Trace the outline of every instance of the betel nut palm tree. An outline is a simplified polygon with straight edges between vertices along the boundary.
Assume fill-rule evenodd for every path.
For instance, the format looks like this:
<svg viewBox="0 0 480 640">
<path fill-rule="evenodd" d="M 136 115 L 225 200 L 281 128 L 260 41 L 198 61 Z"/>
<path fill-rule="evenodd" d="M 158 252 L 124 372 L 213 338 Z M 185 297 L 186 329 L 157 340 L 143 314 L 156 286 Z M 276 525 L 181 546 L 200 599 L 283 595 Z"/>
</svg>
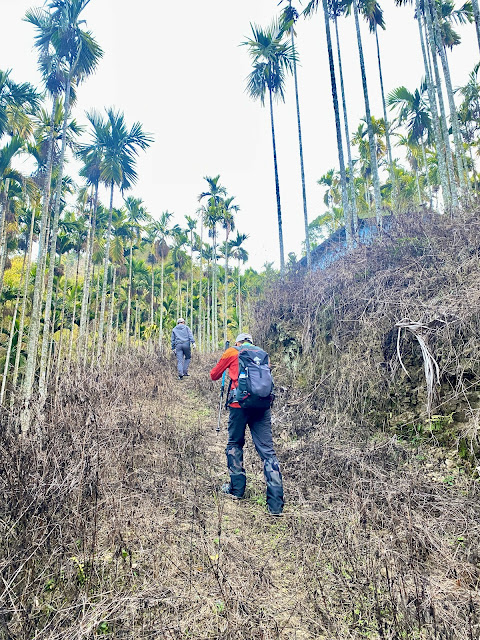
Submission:
<svg viewBox="0 0 480 640">
<path fill-rule="evenodd" d="M 189 236 L 190 256 L 191 277 L 191 281 L 190 312 L 190 326 L 193 327 L 194 326 L 193 317 L 194 306 L 193 304 L 194 268 L 193 254 L 194 250 L 194 231 L 198 221 L 190 216 L 186 215 L 185 217 L 187 224 L 187 232 Z"/>
<path fill-rule="evenodd" d="M 128 234 L 130 242 L 129 247 L 129 263 L 128 274 L 127 297 L 127 303 L 125 327 L 125 341 L 127 348 L 130 346 L 131 307 L 132 295 L 132 268 L 134 241 L 139 245 L 142 227 L 142 223 L 151 219 L 141 199 L 130 196 L 125 199 L 125 206 L 127 213 L 127 218 L 126 225 L 128 228 Z"/>
<path fill-rule="evenodd" d="M 360 29 L 359 16 L 359 0 L 353 0 L 352 3 L 355 23 L 361 75 L 365 109 L 365 116 L 368 133 L 368 139 L 374 195 L 374 201 L 377 224 L 381 226 L 381 210 L 382 206 L 380 188 L 380 183 L 375 142 L 370 109 L 370 101 L 367 84 L 366 71 L 363 50 L 363 46 Z"/>
<path fill-rule="evenodd" d="M 42 349 L 39 384 L 40 398 L 44 399 L 46 392 L 46 364 L 53 284 L 53 274 L 61 199 L 61 194 L 67 135 L 67 126 L 70 110 L 71 90 L 94 71 L 103 53 L 91 33 L 83 29 L 84 20 L 81 19 L 81 14 L 90 0 L 48 0 L 47 8 L 28 11 L 24 19 L 36 28 L 35 45 L 39 51 L 39 61 L 45 83 L 48 90 L 53 74 L 56 93 L 62 88 L 65 96 L 61 151 L 57 171 L 57 183 L 54 214 L 51 231 L 50 264 L 47 285 Z M 42 282 L 40 278 L 36 278 L 32 314 L 30 327 L 28 353 L 24 384 L 25 400 L 28 406 L 32 395 L 37 346 L 40 327 L 40 302 Z M 38 255 L 37 262 L 41 266 L 42 256 Z"/>
<path fill-rule="evenodd" d="M 221 221 L 222 213 L 223 199 L 227 194 L 226 188 L 219 183 L 220 175 L 212 177 L 208 176 L 204 177 L 208 185 L 208 189 L 200 194 L 198 198 L 199 202 L 203 200 L 207 200 L 203 222 L 208 229 L 211 235 L 213 244 L 212 294 L 212 343 L 216 349 L 218 345 L 218 336 L 217 299 L 217 224 Z"/>
<path fill-rule="evenodd" d="M 101 163 L 103 155 L 102 148 L 99 146 L 97 138 L 93 137 L 92 143 L 80 145 L 76 155 L 78 159 L 82 161 L 83 165 L 79 173 L 86 181 L 87 186 L 93 188 L 93 208 L 90 219 L 90 229 L 85 262 L 79 333 L 78 346 L 78 353 L 83 355 L 85 361 L 86 358 L 86 342 L 88 309 L 90 293 L 91 277 L 93 265 L 93 250 L 97 224 L 97 214 L 99 202 L 98 195 L 101 173 Z M 94 130 L 102 125 L 101 121 L 98 121 L 99 116 L 95 112 L 85 114 Z"/>
<path fill-rule="evenodd" d="M 225 231 L 225 259 L 224 292 L 224 345 L 227 340 L 227 321 L 228 299 L 228 270 L 229 248 L 229 235 L 235 228 L 234 214 L 238 212 L 240 209 L 239 205 L 233 204 L 234 197 L 228 197 L 223 202 L 223 207 L 221 223 Z"/>
<path fill-rule="evenodd" d="M 351 215 L 353 228 L 353 234 L 356 236 L 358 232 L 358 216 L 355 187 L 354 173 L 354 165 L 352 157 L 346 94 L 344 82 L 342 58 L 338 22 L 338 18 L 345 13 L 346 9 L 343 0 L 329 0 L 328 4 L 329 14 L 334 23 L 337 47 L 337 57 L 340 85 L 342 100 L 345 140 L 347 152 L 348 166 L 348 184 L 349 206 L 351 211 Z"/>
<path fill-rule="evenodd" d="M 160 305 L 159 334 L 159 345 L 161 349 L 163 346 L 163 331 L 164 309 L 165 265 L 165 259 L 167 258 L 170 248 L 166 241 L 168 237 L 172 236 L 172 231 L 170 228 L 170 221 L 174 214 L 168 211 L 163 211 L 159 220 L 154 222 L 156 226 L 159 242 L 160 251 L 161 271 Z"/>
<path fill-rule="evenodd" d="M 20 175 L 11 168 L 11 159 L 24 148 L 26 141 L 22 131 L 15 124 L 15 119 L 19 119 L 17 115 L 22 113 L 28 124 L 27 128 L 31 128 L 31 119 L 26 114 L 37 112 L 39 105 L 40 97 L 33 87 L 28 83 L 17 84 L 10 77 L 10 71 L 0 71 L 0 140 L 7 133 L 11 138 L 2 148 L 2 156 L 0 170 L 0 249 L 1 253 L 0 260 L 0 291 L 3 284 L 3 268 L 6 258 L 6 249 L 4 241 L 4 233 L 7 207 L 7 203 L 3 196 L 7 193 L 10 179 Z"/>
<path fill-rule="evenodd" d="M 238 264 L 237 298 L 238 320 L 238 328 L 239 332 L 242 332 L 242 318 L 241 295 L 241 262 L 245 262 L 248 258 L 248 253 L 242 245 L 248 239 L 248 235 L 244 234 L 241 234 L 237 231 L 236 237 L 230 241 L 230 252 L 233 258 L 237 260 Z"/>
<path fill-rule="evenodd" d="M 273 104 L 274 99 L 284 101 L 285 73 L 293 71 L 293 64 L 296 57 L 292 45 L 285 40 L 285 33 L 280 27 L 277 21 L 273 21 L 268 27 L 264 28 L 257 25 L 251 25 L 252 36 L 242 43 L 248 50 L 253 65 L 253 69 L 247 79 L 247 93 L 253 100 L 260 100 L 262 106 L 265 106 L 265 97 L 267 93 L 269 101 L 274 167 L 280 256 L 280 272 L 284 274 L 285 266 L 280 190 L 278 170 Z"/>
<path fill-rule="evenodd" d="M 387 113 L 381 59 L 379 38 L 378 37 L 378 27 L 385 31 L 385 23 L 383 17 L 383 12 L 377 0 L 364 0 L 360 6 L 360 10 L 368 25 L 370 32 L 375 34 L 377 54 L 377 59 L 379 74 L 380 88 L 385 126 L 385 135 L 390 177 L 393 194 L 393 210 L 398 212 L 397 201 L 397 188 L 394 169 L 390 132 L 390 128 Z"/>
<path fill-rule="evenodd" d="M 106 121 L 99 121 L 99 126 L 94 132 L 94 136 L 98 138 L 98 143 L 103 152 L 101 164 L 101 180 L 110 190 L 109 214 L 106 232 L 103 279 L 97 341 L 97 358 L 100 357 L 103 345 L 103 338 L 106 302 L 107 282 L 112 222 L 114 188 L 117 186 L 123 194 L 127 190 L 137 181 L 137 174 L 135 166 L 136 158 L 140 150 L 146 150 L 154 139 L 148 134 L 143 131 L 142 126 L 138 121 L 128 130 L 123 113 L 110 108 L 106 110 L 107 116 Z"/>
<path fill-rule="evenodd" d="M 203 261 L 204 255 L 203 232 L 206 209 L 203 205 L 196 210 L 196 214 L 198 215 L 200 223 L 200 229 L 199 244 L 198 248 L 200 256 L 199 296 L 198 315 L 197 329 L 199 350 L 202 350 L 204 341 L 203 328 Z"/>
<path fill-rule="evenodd" d="M 342 200 L 343 212 L 345 224 L 346 238 L 347 246 L 350 247 L 352 243 L 352 237 L 350 208 L 348 200 L 346 173 L 345 167 L 339 109 L 336 79 L 330 28 L 330 15 L 327 0 L 322 0 L 324 18 L 330 73 L 332 98 L 334 111 L 336 131 L 337 147 L 340 169 Z M 321 0 L 311 0 L 307 6 L 304 13 L 307 16 L 317 9 Z"/>
<path fill-rule="evenodd" d="M 423 165 L 425 172 L 425 177 L 429 191 L 430 203 L 432 202 L 432 195 L 429 177 L 425 145 L 430 144 L 433 138 L 432 121 L 430 111 L 424 99 L 424 95 L 426 88 L 424 83 L 421 88 L 412 93 L 403 86 L 394 89 L 387 97 L 387 105 L 398 110 L 398 124 L 406 126 L 409 141 L 419 146 L 422 152 Z"/>
<path fill-rule="evenodd" d="M 454 204 L 455 190 L 451 191 L 450 174 L 451 165 L 447 171 L 447 160 L 444 149 L 442 128 L 438 111 L 436 93 L 436 88 L 432 77 L 430 57 L 424 35 L 422 11 L 420 0 L 395 0 L 396 5 L 413 4 L 415 8 L 415 16 L 417 21 L 424 65 L 425 73 L 425 78 L 431 115 L 432 119 L 434 141 L 438 165 L 438 172 L 440 180 L 443 202 L 446 210 L 451 211 Z"/>
<path fill-rule="evenodd" d="M 297 123 L 299 147 L 300 172 L 301 176 L 305 237 L 305 245 L 307 264 L 307 268 L 311 270 L 311 257 L 308 227 L 308 219 L 307 200 L 305 178 L 303 148 L 302 133 L 298 84 L 297 64 L 296 55 L 294 55 L 293 62 L 293 71 L 296 107 Z M 292 5 L 292 0 L 281 0 L 288 3 L 282 12 L 280 24 L 282 29 L 290 33 L 292 51 L 296 54 L 295 45 L 295 24 L 299 17 L 298 11 Z"/>
<path fill-rule="evenodd" d="M 361 4 L 361 0 L 352 0 L 355 23 L 361 75 L 365 107 L 366 119 L 368 130 L 369 153 L 371 158 L 372 180 L 374 188 L 374 195 L 375 209 L 377 224 L 381 226 L 381 202 L 380 183 L 375 148 L 375 142 L 373 130 L 371 124 L 370 103 L 367 84 L 362 39 L 361 39 L 359 19 L 359 4 Z M 322 0 L 325 18 L 327 38 L 327 47 L 331 49 L 331 40 L 328 26 L 330 11 L 327 0 Z M 333 86 L 336 85 L 335 76 L 335 71 L 332 58 L 330 64 L 330 71 L 332 86 L 332 95 L 334 92 Z M 319 0 L 311 0 L 305 11 L 307 15 L 319 4 Z M 338 131 L 339 123 L 337 126 L 337 144 L 340 152 L 341 138 Z M 337 123 L 337 111 L 338 107 L 334 107 Z M 348 226 L 347 228 L 347 242 L 348 240 Z M 342 177 L 342 190 L 344 189 Z M 337 97 L 333 97 L 334 103 Z M 350 4 L 348 1 L 343 4 Z"/>
</svg>

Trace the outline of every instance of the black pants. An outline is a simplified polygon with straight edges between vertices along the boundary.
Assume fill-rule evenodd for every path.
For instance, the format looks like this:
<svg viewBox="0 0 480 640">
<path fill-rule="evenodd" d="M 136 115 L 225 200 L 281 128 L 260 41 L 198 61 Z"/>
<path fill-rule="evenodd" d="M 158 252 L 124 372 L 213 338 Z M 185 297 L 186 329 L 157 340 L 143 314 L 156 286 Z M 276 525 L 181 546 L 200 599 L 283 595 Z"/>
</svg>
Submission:
<svg viewBox="0 0 480 640">
<path fill-rule="evenodd" d="M 227 464 L 230 477 L 232 494 L 242 498 L 246 484 L 246 476 L 243 464 L 243 449 L 245 442 L 245 433 L 247 425 L 250 427 L 253 443 L 264 464 L 264 472 L 267 488 L 267 505 L 270 511 L 277 513 L 282 511 L 284 503 L 282 478 L 279 465 L 274 449 L 271 424 L 271 409 L 246 409 L 230 407 L 228 427 L 228 443 L 226 448 Z"/>
</svg>

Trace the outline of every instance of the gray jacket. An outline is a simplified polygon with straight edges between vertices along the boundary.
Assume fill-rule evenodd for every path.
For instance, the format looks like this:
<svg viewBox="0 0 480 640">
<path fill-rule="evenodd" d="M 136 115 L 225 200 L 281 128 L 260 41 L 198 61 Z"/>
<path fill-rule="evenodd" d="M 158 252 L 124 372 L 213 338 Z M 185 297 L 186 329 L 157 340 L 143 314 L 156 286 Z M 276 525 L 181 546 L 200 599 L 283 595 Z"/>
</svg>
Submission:
<svg viewBox="0 0 480 640">
<path fill-rule="evenodd" d="M 182 323 L 178 323 L 172 332 L 171 341 L 171 345 L 172 349 L 175 349 L 177 345 L 194 343 L 195 341 L 192 332 L 188 326 Z"/>
</svg>

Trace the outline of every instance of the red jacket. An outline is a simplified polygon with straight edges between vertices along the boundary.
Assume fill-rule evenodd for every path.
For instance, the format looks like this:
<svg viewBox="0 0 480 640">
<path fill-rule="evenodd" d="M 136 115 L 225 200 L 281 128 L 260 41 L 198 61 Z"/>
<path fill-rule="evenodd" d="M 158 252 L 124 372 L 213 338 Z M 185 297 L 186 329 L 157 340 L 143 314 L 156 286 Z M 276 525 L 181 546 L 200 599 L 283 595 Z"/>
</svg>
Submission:
<svg viewBox="0 0 480 640">
<path fill-rule="evenodd" d="M 224 371 L 228 368 L 228 373 L 232 383 L 230 388 L 235 389 L 238 387 L 239 362 L 238 361 L 239 351 L 234 347 L 230 347 L 225 351 L 220 359 L 210 372 L 211 379 L 215 381 L 221 378 Z M 238 402 L 232 402 L 229 406 L 237 408 L 241 408 Z"/>
</svg>

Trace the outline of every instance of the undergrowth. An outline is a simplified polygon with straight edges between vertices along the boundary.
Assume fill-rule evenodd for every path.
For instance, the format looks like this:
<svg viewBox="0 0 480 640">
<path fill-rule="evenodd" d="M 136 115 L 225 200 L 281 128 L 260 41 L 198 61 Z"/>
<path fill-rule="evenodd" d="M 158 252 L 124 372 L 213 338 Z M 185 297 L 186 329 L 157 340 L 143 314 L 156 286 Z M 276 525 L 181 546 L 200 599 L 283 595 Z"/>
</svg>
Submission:
<svg viewBox="0 0 480 640">
<path fill-rule="evenodd" d="M 419 214 L 397 219 L 369 245 L 362 245 L 324 270 L 314 272 L 309 276 L 301 273 L 277 282 L 265 293 L 265 301 L 256 305 L 255 335 L 274 355 L 279 368 L 278 379 L 283 386 L 300 391 L 313 415 L 328 414 L 330 424 L 338 423 L 338 430 L 355 439 L 367 438 L 379 429 L 406 438 L 411 434 L 457 449 L 474 471 L 479 449 L 480 381 L 480 225 L 477 217 L 454 221 L 438 215 Z M 431 411 L 427 409 L 427 387 L 420 344 L 415 335 L 397 326 L 403 320 L 419 326 L 418 333 L 425 341 L 439 368 L 439 379 L 435 379 Z M 316 423 L 307 417 L 303 425 L 296 424 L 297 429 L 308 430 Z"/>
<path fill-rule="evenodd" d="M 145 351 L 124 353 L 112 367 L 94 372 L 72 368 L 49 398 L 47 409 L 27 436 L 19 437 L 19 409 L 2 409 L 0 439 L 0 638 L 7 640 L 182 639 L 217 640 L 474 640 L 480 636 L 480 515 L 476 451 L 478 432 L 478 317 L 480 232 L 476 222 L 416 221 L 395 227 L 371 246 L 361 248 L 326 271 L 276 284 L 264 306 L 258 305 L 254 341 L 271 352 L 278 396 L 273 409 L 274 437 L 285 483 L 286 516 L 273 522 L 266 517 L 261 465 L 249 439 L 245 451 L 248 490 L 246 500 L 234 503 L 223 500 L 217 489 L 225 478 L 225 416 L 219 437 L 215 433 L 219 389 L 207 375 L 217 356 L 198 356 L 192 363 L 190 379 L 175 381 L 175 363 L 160 355 Z M 440 368 L 441 382 L 431 414 L 427 414 L 421 353 L 412 337 L 400 336 L 400 353 L 410 379 L 398 363 L 395 322 L 407 317 L 426 326 L 425 336 Z"/>
</svg>

